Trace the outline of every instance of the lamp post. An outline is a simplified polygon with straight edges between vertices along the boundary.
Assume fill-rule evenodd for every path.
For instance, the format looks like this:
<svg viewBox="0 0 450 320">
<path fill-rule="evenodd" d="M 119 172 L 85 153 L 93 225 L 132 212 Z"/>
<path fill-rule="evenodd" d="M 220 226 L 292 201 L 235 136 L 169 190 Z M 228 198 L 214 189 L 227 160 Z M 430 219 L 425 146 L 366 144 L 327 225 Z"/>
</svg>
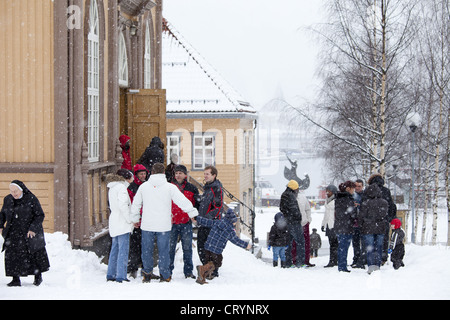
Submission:
<svg viewBox="0 0 450 320">
<path fill-rule="evenodd" d="M 411 155 L 412 166 L 411 183 L 412 192 L 411 207 L 412 228 L 411 233 L 411 242 L 415 244 L 415 235 L 414 231 L 415 229 L 415 193 L 415 175 L 414 156 L 415 150 L 414 152 L 415 142 L 415 133 L 417 129 L 421 122 L 421 118 L 419 114 L 415 112 L 413 112 L 407 115 L 406 124 L 412 132 Z"/>
</svg>

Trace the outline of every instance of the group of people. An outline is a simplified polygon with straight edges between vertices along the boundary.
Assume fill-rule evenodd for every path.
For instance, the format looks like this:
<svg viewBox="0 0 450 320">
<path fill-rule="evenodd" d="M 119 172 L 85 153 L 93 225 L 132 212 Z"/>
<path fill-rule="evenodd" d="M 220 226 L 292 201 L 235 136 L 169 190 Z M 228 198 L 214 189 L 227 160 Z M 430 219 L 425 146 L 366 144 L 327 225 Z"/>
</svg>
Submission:
<svg viewBox="0 0 450 320">
<path fill-rule="evenodd" d="M 145 283 L 155 279 L 166 283 L 171 280 L 177 243 L 180 238 L 184 265 L 183 271 L 186 278 L 194 278 L 200 284 L 205 284 L 207 279 L 216 278 L 223 259 L 222 253 L 228 241 L 247 250 L 251 249 L 251 243 L 242 240 L 236 235 L 235 226 L 238 218 L 231 209 L 224 213 L 222 183 L 217 179 L 218 171 L 214 166 L 207 166 L 204 170 L 204 189 L 201 197 L 197 188 L 187 181 L 188 172 L 186 166 L 177 164 L 173 157 L 170 165 L 164 166 L 164 146 L 159 138 L 155 137 L 131 172 L 131 161 L 129 155 L 129 138 L 123 135 L 120 139 L 122 145 L 124 161 L 121 169 L 107 176 L 108 198 L 110 208 L 109 231 L 112 241 L 106 277 L 107 281 L 128 282 L 127 273 L 136 278 L 139 266 Z M 352 268 L 363 268 L 367 265 L 369 274 L 376 270 L 391 257 L 395 270 L 403 266 L 405 232 L 401 229 L 401 221 L 396 218 L 396 207 L 381 175 L 375 174 L 369 178 L 366 190 L 362 180 L 343 182 L 336 188 L 333 184 L 326 187 L 327 196 L 322 228 L 330 242 L 330 261 L 325 267 L 337 266 L 339 271 L 350 272 L 347 267 L 348 250 L 351 242 L 354 250 Z M 4 199 L 0 215 L 0 232 L 5 240 L 2 249 L 5 253 L 5 274 L 13 279 L 7 286 L 21 286 L 20 277 L 35 275 L 34 285 L 38 286 L 43 282 L 42 274 L 50 269 L 50 265 L 45 246 L 43 223 L 45 215 L 38 199 L 21 181 L 15 180 L 9 184 L 10 193 Z M 269 245 L 273 250 L 273 265 L 276 266 L 280 258 L 282 267 L 313 267 L 309 260 L 311 255 L 316 256 L 322 240 L 314 228 L 310 236 L 311 211 L 309 203 L 305 196 L 299 193 L 299 184 L 292 179 L 281 196 L 279 213 L 275 214 L 275 222 L 269 233 Z M 202 265 L 196 266 L 197 274 L 195 278 L 192 254 L 193 224 L 198 225 L 197 250 Z M 159 275 L 153 273 L 156 255 L 158 259 Z M 389 240 L 389 227 L 392 231 Z"/>
<path fill-rule="evenodd" d="M 155 137 L 131 171 L 130 138 L 124 135 L 119 138 L 122 149 L 123 162 L 121 168 L 115 173 L 106 175 L 110 213 L 109 220 L 109 233 L 112 240 L 106 277 L 107 281 L 128 282 L 128 274 L 135 279 L 140 266 L 144 283 L 155 279 L 165 283 L 171 281 L 177 244 L 180 238 L 184 265 L 183 271 L 186 278 L 197 279 L 198 283 L 205 284 L 207 279 L 212 279 L 217 276 L 223 260 L 222 253 L 228 241 L 248 250 L 252 245 L 236 236 L 235 227 L 238 218 L 232 209 L 224 213 L 222 183 L 217 179 L 218 171 L 214 166 L 209 166 L 204 169 L 204 188 L 202 196 L 196 187 L 187 181 L 188 170 L 184 165 L 178 165 L 176 157 L 171 157 L 171 163 L 165 168 L 164 163 L 164 146 L 159 137 Z M 13 279 L 7 286 L 14 287 L 21 286 L 20 277 L 35 275 L 34 285 L 39 286 L 43 281 L 42 274 L 50 269 L 43 229 L 44 213 L 37 197 L 20 180 L 14 180 L 9 184 L 10 193 L 4 199 L 0 215 L 0 232 L 4 239 L 2 251 L 5 251 L 5 274 Z M 197 266 L 197 278 L 193 271 L 193 224 L 198 225 L 197 251 L 202 265 Z M 158 260 L 159 276 L 153 273 L 156 256 Z"/>
<path fill-rule="evenodd" d="M 206 279 L 212 279 L 218 276 L 218 271 L 222 263 L 222 252 L 228 241 L 247 249 L 252 248 L 249 243 L 239 239 L 233 229 L 238 219 L 232 209 L 224 213 L 222 183 L 217 179 L 218 171 L 214 166 L 209 166 L 204 169 L 204 191 L 201 197 L 197 188 L 187 181 L 187 167 L 176 164 L 176 158 L 171 157 L 171 163 L 165 168 L 163 146 L 159 137 L 154 137 L 150 145 L 133 168 L 134 176 L 126 166 L 130 164 L 127 160 L 117 173 L 108 176 L 109 199 L 111 212 L 109 229 L 112 240 L 112 245 L 108 263 L 107 280 L 119 282 L 128 281 L 127 273 L 136 278 L 138 267 L 142 266 L 143 283 L 155 280 L 170 282 L 174 266 L 174 261 L 177 244 L 180 238 L 184 265 L 183 271 L 186 278 L 195 278 L 200 285 L 206 283 Z M 198 225 L 197 242 L 197 251 L 202 265 L 197 266 L 197 278 L 194 274 L 192 242 L 193 238 L 193 223 Z M 120 137 L 125 153 L 129 147 L 129 138 Z M 158 259 L 159 275 L 153 273 L 156 255 Z M 124 161 L 129 157 L 125 154 Z"/>
<path fill-rule="evenodd" d="M 389 189 L 384 186 L 384 180 L 380 174 L 374 174 L 368 180 L 368 186 L 364 191 L 364 181 L 359 179 L 354 182 L 349 180 L 342 183 L 337 187 L 330 184 L 326 189 L 327 197 L 325 205 L 325 211 L 321 229 L 329 239 L 330 249 L 330 259 L 325 268 L 337 266 L 340 272 L 350 272 L 347 266 L 348 250 L 352 242 L 354 254 L 351 267 L 364 269 L 367 264 L 369 274 L 380 269 L 381 265 L 385 263 L 390 255 L 395 269 L 404 266 L 403 259 L 405 252 L 403 242 L 406 234 L 401 227 L 401 222 L 396 216 L 396 206 L 392 199 Z M 273 265 L 277 266 L 278 258 L 280 258 L 282 267 L 310 267 L 314 265 L 309 262 L 310 252 L 310 240 L 321 244 L 320 237 L 315 231 L 310 235 L 308 226 L 311 221 L 310 206 L 304 205 L 306 197 L 299 193 L 298 183 L 291 179 L 282 195 L 280 203 L 280 212 L 275 215 L 275 222 L 270 231 L 268 243 L 269 249 L 273 247 Z"/>
</svg>

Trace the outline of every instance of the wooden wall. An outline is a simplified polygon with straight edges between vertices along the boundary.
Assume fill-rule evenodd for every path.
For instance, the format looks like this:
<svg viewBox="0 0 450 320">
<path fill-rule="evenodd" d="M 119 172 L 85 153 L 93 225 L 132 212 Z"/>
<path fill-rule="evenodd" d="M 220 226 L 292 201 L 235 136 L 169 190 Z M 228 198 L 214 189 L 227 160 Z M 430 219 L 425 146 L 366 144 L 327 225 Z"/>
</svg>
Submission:
<svg viewBox="0 0 450 320">
<path fill-rule="evenodd" d="M 27 187 L 39 200 L 45 214 L 44 227 L 44 231 L 50 233 L 54 232 L 54 179 L 53 174 L 19 174 L 16 173 L 12 174 L 0 174 L 0 209 L 3 204 L 4 197 L 9 194 L 10 194 L 9 185 L 13 180 L 21 180 Z"/>
<path fill-rule="evenodd" d="M 54 162 L 53 85 L 53 0 L 23 0 L 19 1 L 11 0 L 0 0 L 0 162 L 37 163 Z"/>
<path fill-rule="evenodd" d="M 217 132 L 216 137 L 216 167 L 218 170 L 218 178 L 226 189 L 241 200 L 243 192 L 248 192 L 248 189 L 253 188 L 253 167 L 249 165 L 244 166 L 238 158 L 243 156 L 242 144 L 239 143 L 238 138 L 240 130 L 252 130 L 252 120 L 232 119 L 222 119 L 167 119 L 167 132 L 183 132 L 181 144 L 181 160 L 188 169 L 190 175 L 198 181 L 203 183 L 203 170 L 192 170 L 192 160 L 191 151 L 192 145 L 190 133 L 197 132 Z M 224 200 L 228 203 L 233 201 L 227 198 Z"/>
</svg>

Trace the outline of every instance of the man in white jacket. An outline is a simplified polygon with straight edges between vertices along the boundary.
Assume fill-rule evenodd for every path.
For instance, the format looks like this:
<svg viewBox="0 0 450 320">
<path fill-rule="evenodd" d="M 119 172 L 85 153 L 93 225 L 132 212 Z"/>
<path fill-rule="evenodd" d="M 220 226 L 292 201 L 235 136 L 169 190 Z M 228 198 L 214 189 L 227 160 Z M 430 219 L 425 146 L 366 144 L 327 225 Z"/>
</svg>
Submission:
<svg viewBox="0 0 450 320">
<path fill-rule="evenodd" d="M 150 282 L 151 279 L 159 279 L 167 282 L 171 280 L 170 267 L 170 259 L 169 254 L 170 234 L 172 227 L 172 201 L 192 218 L 198 215 L 197 209 L 193 207 L 192 203 L 183 195 L 175 185 L 167 182 L 165 174 L 165 168 L 162 163 L 153 164 L 152 173 L 148 181 L 142 184 L 138 190 L 134 198 L 131 209 L 132 221 L 137 224 L 140 219 L 140 210 L 142 207 L 142 221 L 141 219 L 142 242 L 143 282 Z M 153 275 L 153 252 L 155 238 L 157 242 L 159 258 L 158 264 L 160 277 Z"/>
</svg>

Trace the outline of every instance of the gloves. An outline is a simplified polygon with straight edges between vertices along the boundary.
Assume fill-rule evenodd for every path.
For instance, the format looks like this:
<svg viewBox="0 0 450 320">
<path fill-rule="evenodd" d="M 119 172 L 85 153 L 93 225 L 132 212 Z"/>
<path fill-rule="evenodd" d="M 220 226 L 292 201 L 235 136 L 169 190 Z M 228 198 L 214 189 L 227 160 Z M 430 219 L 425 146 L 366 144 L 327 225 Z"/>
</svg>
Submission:
<svg viewBox="0 0 450 320">
<path fill-rule="evenodd" d="M 268 246 L 268 250 L 270 251 L 271 250 L 271 246 Z"/>
<path fill-rule="evenodd" d="M 390 247 L 388 250 L 388 254 L 391 254 L 393 251 Z"/>
</svg>

